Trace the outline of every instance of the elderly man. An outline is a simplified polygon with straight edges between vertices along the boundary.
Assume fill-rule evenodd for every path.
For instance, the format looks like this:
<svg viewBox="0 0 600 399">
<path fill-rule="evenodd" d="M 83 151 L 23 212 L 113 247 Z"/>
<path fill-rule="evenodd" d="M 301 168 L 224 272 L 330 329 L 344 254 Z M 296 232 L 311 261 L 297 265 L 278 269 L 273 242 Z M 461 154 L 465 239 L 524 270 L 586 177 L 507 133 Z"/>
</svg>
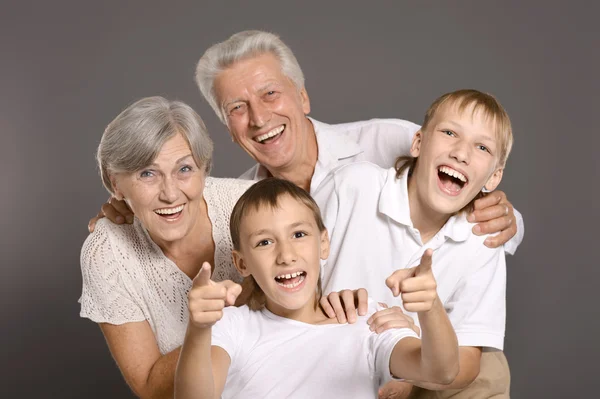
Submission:
<svg viewBox="0 0 600 399">
<path fill-rule="evenodd" d="M 208 49 L 197 64 L 196 81 L 203 95 L 229 131 L 234 141 L 244 149 L 258 164 L 241 176 L 246 179 L 259 179 L 269 176 L 284 178 L 313 193 L 329 172 L 340 165 L 360 161 L 369 161 L 386 168 L 392 167 L 397 156 L 408 155 L 412 138 L 419 126 L 407 121 L 392 119 L 384 119 L 334 125 L 329 125 L 307 117 L 310 112 L 310 100 L 304 84 L 304 76 L 292 51 L 275 35 L 258 31 L 246 31 L 235 34 L 227 40 Z M 473 230 L 475 234 L 500 233 L 486 240 L 486 246 L 494 247 L 504 244 L 507 253 L 513 253 L 522 239 L 524 229 L 520 215 L 515 218 L 512 207 L 502 192 L 494 192 L 476 202 L 475 210 L 469 217 L 470 221 L 479 223 Z M 488 397 L 508 390 L 508 370 L 504 356 L 490 358 L 482 355 L 480 376 L 471 386 L 461 392 L 451 391 L 446 395 L 456 394 L 460 397 Z M 133 218 L 122 202 L 103 205 L 101 213 L 117 223 Z M 405 397 L 404 387 L 396 385 L 397 397 Z M 421 391 L 420 398 L 434 393 Z M 93 229 L 94 218 L 89 225 Z"/>
</svg>

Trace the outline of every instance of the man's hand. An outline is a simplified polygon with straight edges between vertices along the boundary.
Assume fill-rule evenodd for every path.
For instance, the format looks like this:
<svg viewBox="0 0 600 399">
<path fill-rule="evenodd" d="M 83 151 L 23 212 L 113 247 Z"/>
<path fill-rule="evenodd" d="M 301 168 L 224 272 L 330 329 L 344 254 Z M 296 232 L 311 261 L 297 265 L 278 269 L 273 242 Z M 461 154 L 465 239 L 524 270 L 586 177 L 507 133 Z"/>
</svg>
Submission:
<svg viewBox="0 0 600 399">
<path fill-rule="evenodd" d="M 134 215 L 127 205 L 125 201 L 116 199 L 112 196 L 107 202 L 103 204 L 99 213 L 88 222 L 88 229 L 91 234 L 94 231 L 96 222 L 103 217 L 107 217 L 112 222 L 116 224 L 121 224 L 125 223 L 132 224 L 134 219 Z"/>
<path fill-rule="evenodd" d="M 395 307 L 388 308 L 375 312 L 367 321 L 370 327 L 370 330 L 379 334 L 382 332 L 392 328 L 408 328 L 413 330 L 418 335 L 420 335 L 420 328 L 414 323 L 414 319 L 410 316 L 405 314 L 399 306 L 393 306 Z"/>
<path fill-rule="evenodd" d="M 477 235 L 500 233 L 492 237 L 488 237 L 483 244 L 491 248 L 495 248 L 506 243 L 516 234 L 517 230 L 513 206 L 507 199 L 505 193 L 501 191 L 495 191 L 475 201 L 474 206 L 474 211 L 467 216 L 468 222 L 479 223 L 473 227 L 473 233 Z"/>
<path fill-rule="evenodd" d="M 320 300 L 320 304 L 326 315 L 330 318 L 337 318 L 339 323 L 343 324 L 347 322 L 351 324 L 357 321 L 357 307 L 358 309 L 358 315 L 363 316 L 367 314 L 368 308 L 368 294 L 366 290 L 362 288 L 354 291 L 348 290 L 343 290 L 339 292 L 332 292 L 327 297 L 323 296 Z"/>
<path fill-rule="evenodd" d="M 192 287 L 188 295 L 188 305 L 190 316 L 190 324 L 199 329 L 209 328 L 222 318 L 224 307 L 233 305 L 241 291 L 241 286 L 229 280 L 218 282 L 210 281 L 211 267 L 207 262 L 204 262 L 198 274 L 193 281 Z"/>
<path fill-rule="evenodd" d="M 407 311 L 416 312 L 425 312 L 430 311 L 438 299 L 437 290 L 437 284 L 432 271 L 432 250 L 427 248 L 421 259 L 420 265 L 407 269 L 401 269 L 394 272 L 391 276 L 386 279 L 386 284 L 391 290 L 394 296 L 401 295 L 404 307 Z"/>
</svg>

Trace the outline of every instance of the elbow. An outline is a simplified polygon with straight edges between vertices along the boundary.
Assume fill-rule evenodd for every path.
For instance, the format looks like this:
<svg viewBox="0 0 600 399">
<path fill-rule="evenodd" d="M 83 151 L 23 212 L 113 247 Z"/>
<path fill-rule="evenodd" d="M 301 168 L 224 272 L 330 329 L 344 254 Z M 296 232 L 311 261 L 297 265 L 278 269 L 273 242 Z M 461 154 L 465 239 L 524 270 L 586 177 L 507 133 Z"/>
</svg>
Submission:
<svg viewBox="0 0 600 399">
<path fill-rule="evenodd" d="M 436 384 L 443 385 L 449 385 L 453 383 L 458 375 L 460 370 L 458 362 L 455 362 L 452 366 L 441 369 L 436 373 L 432 377 L 432 382 Z"/>
</svg>

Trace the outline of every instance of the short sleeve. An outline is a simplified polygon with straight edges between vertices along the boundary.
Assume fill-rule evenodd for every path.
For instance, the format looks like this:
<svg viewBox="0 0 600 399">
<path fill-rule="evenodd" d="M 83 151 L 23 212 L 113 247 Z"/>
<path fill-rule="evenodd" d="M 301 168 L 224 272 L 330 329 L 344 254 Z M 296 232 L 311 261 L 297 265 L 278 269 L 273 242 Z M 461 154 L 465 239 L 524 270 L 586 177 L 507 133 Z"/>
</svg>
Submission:
<svg viewBox="0 0 600 399">
<path fill-rule="evenodd" d="M 80 316 L 88 318 L 97 323 L 107 323 L 119 325 L 125 323 L 143 321 L 147 319 L 138 303 L 132 296 L 122 265 L 115 256 L 115 250 L 111 238 L 112 233 L 106 225 L 107 222 L 100 220 L 94 232 L 88 236 L 82 248 L 80 257 L 83 287 L 81 296 L 79 300 L 81 307 Z"/>
<path fill-rule="evenodd" d="M 515 217 L 515 221 L 517 225 L 517 231 L 516 235 L 504 244 L 505 252 L 510 255 L 514 255 L 518 247 L 521 243 L 523 241 L 525 229 L 524 228 L 524 221 L 521 213 L 514 209 L 513 209 Z"/>
<path fill-rule="evenodd" d="M 446 311 L 457 335 L 459 346 L 466 346 L 490 347 L 503 350 L 505 323 L 506 268 L 504 248 L 491 249 L 481 245 L 480 249 L 470 261 L 476 263 L 471 272 L 463 276 L 459 282 L 455 291 L 445 304 Z"/>
<path fill-rule="evenodd" d="M 211 332 L 211 346 L 216 346 L 220 347 L 227 352 L 231 360 L 230 369 L 230 373 L 237 370 L 239 353 L 238 349 L 242 339 L 241 335 L 247 326 L 244 320 L 244 315 L 248 314 L 249 310 L 247 306 L 243 306 L 238 308 L 232 307 L 228 307 L 224 309 L 223 318 L 213 325 Z"/>
<path fill-rule="evenodd" d="M 412 330 L 408 328 L 393 328 L 378 334 L 372 331 L 369 337 L 369 358 L 375 377 L 379 379 L 379 384 L 382 385 L 393 379 L 398 380 L 391 374 L 390 365 L 391 356 L 396 344 L 405 338 L 413 337 L 419 339 L 418 335 Z M 376 308 L 374 310 L 373 302 L 370 298 L 368 317 L 376 311 L 384 309 L 375 304 Z"/>
</svg>

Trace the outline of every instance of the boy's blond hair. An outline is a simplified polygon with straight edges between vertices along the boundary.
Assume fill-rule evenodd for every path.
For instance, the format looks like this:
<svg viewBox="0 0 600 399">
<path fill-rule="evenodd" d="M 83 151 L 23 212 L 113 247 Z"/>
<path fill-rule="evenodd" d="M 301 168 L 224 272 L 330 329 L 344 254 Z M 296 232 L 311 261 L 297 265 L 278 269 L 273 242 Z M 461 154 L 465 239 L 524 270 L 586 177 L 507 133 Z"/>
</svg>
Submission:
<svg viewBox="0 0 600 399">
<path fill-rule="evenodd" d="M 240 248 L 240 229 L 243 218 L 247 215 L 250 210 L 258 211 L 262 207 L 266 206 L 274 209 L 279 206 L 279 199 L 285 195 L 288 195 L 309 208 L 313 215 L 318 228 L 321 233 L 326 230 L 320 212 L 319 207 L 313 199 L 305 190 L 286 180 L 271 177 L 260 181 L 251 186 L 239 199 L 235 205 L 231 214 L 230 221 L 230 233 L 234 249 L 239 252 Z M 251 310 L 259 310 L 263 308 L 265 304 L 265 295 L 252 276 L 247 276 L 242 284 L 243 292 L 240 297 L 249 297 L 246 303 Z M 322 294 L 322 287 L 320 278 L 319 276 L 317 287 L 317 293 L 315 303 L 315 309 Z M 238 306 L 244 303 L 237 303 Z"/>
</svg>

